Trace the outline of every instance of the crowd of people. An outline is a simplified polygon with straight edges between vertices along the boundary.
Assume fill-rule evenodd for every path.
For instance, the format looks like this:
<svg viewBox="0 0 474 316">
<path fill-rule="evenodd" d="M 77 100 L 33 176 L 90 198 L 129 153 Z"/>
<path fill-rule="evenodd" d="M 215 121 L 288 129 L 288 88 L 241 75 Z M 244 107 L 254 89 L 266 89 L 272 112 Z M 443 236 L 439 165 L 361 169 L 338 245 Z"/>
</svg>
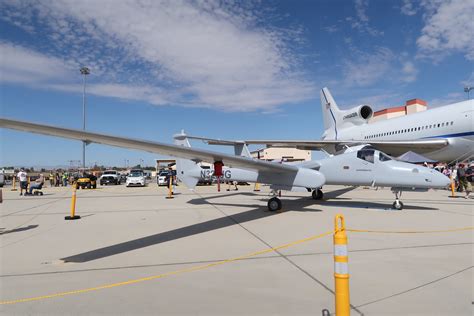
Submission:
<svg viewBox="0 0 474 316">
<path fill-rule="evenodd" d="M 73 175 L 67 172 L 50 172 L 46 178 L 42 172 L 34 181 L 30 182 L 28 174 L 23 167 L 19 171 L 16 175 L 16 178 L 19 183 L 20 191 L 20 196 L 25 195 L 31 195 L 33 192 L 33 190 L 41 190 L 47 180 L 48 180 L 51 187 L 67 186 L 73 183 L 74 179 Z"/>
<path fill-rule="evenodd" d="M 451 165 L 439 163 L 434 163 L 433 165 L 429 165 L 426 163 L 424 163 L 425 166 L 430 167 L 442 173 L 453 180 L 456 192 L 465 192 L 465 198 L 468 199 L 472 191 L 472 183 L 474 183 L 474 162 L 469 163 L 465 162 L 460 163 Z"/>
</svg>

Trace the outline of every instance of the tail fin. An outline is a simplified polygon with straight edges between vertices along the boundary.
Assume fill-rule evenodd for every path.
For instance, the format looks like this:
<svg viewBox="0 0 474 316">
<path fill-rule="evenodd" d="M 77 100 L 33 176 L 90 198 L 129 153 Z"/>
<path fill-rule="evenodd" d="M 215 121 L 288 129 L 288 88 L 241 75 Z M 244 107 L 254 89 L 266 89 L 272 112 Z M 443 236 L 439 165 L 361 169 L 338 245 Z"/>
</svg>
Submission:
<svg viewBox="0 0 474 316">
<path fill-rule="evenodd" d="M 338 107 L 328 88 L 324 87 L 320 92 L 321 104 L 325 132 L 324 133 L 325 139 L 333 139 L 337 140 L 337 126 L 342 120 L 342 111 Z"/>
<path fill-rule="evenodd" d="M 201 171 L 201 167 L 197 163 L 189 159 L 177 158 L 176 163 L 177 177 L 190 189 L 194 189 L 199 180 Z M 188 139 L 186 134 L 183 131 L 179 134 L 174 135 L 174 143 L 177 145 L 187 147 L 191 147 Z"/>
</svg>

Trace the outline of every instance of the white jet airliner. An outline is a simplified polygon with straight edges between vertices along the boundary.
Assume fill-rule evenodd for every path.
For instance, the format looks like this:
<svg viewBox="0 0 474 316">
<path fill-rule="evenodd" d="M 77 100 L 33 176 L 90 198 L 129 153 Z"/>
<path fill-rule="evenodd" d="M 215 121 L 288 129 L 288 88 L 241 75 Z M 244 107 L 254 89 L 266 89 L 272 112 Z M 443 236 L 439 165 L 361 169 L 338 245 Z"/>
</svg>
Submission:
<svg viewBox="0 0 474 316">
<path fill-rule="evenodd" d="M 369 144 L 376 148 L 393 156 L 398 156 L 408 151 L 413 151 L 433 160 L 449 162 L 466 159 L 474 156 L 474 100 L 468 100 L 400 117 L 368 124 L 368 122 L 373 115 L 373 109 L 368 105 L 362 105 L 346 110 L 340 110 L 328 89 L 324 87 L 321 91 L 321 103 L 325 130 L 320 140 L 249 140 L 241 141 L 247 144 L 264 144 L 270 147 L 290 147 L 307 150 L 323 150 L 331 154 L 335 154 L 358 149 L 362 146 Z M 208 139 L 197 137 L 190 137 L 204 140 L 210 144 L 219 145 L 228 144 L 230 141 Z"/>
</svg>

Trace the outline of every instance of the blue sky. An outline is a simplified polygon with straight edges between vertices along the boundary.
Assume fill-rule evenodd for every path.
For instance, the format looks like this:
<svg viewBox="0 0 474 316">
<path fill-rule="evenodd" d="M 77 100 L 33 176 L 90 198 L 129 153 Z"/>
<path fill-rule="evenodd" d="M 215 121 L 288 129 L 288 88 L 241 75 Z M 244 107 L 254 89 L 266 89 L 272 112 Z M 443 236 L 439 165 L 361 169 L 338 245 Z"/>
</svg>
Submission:
<svg viewBox="0 0 474 316">
<path fill-rule="evenodd" d="M 0 23 L 0 99 L 2 116 L 75 128 L 82 128 L 82 79 L 78 69 L 84 65 L 91 69 L 87 85 L 87 126 L 88 130 L 169 143 L 173 134 L 183 129 L 193 135 L 235 139 L 277 138 L 282 139 L 316 139 L 323 133 L 318 90 L 328 86 L 341 109 L 368 103 L 376 109 L 399 105 L 412 98 L 423 98 L 431 107 L 465 100 L 464 85 L 474 85 L 474 1 L 457 0 L 343 1 L 182 1 L 39 1 L 2 1 Z M 70 160 L 81 159 L 82 146 L 79 142 L 11 131 L 1 130 L 1 165 L 68 165 Z M 87 149 L 87 164 L 124 165 L 126 159 L 133 165 L 143 161 L 151 165 L 156 155 L 92 144 Z"/>
</svg>

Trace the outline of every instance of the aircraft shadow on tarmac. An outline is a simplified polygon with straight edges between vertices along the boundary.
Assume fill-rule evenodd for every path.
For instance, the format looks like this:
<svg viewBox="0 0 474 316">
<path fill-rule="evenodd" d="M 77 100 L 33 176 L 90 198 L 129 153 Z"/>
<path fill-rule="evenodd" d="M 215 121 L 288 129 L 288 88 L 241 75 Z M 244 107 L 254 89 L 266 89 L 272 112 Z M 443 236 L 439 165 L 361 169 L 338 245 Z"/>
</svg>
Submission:
<svg viewBox="0 0 474 316">
<path fill-rule="evenodd" d="M 266 205 L 252 204 L 211 203 L 207 201 L 231 195 L 258 195 L 254 193 L 244 192 L 225 195 L 215 195 L 207 197 L 202 197 L 188 201 L 188 203 L 197 205 L 206 204 L 240 207 L 255 207 L 247 211 L 218 218 L 203 222 L 132 240 L 70 256 L 60 259 L 66 262 L 82 263 L 107 257 L 178 239 L 212 231 L 223 228 L 272 216 L 277 216 L 281 213 L 267 211 Z M 307 212 L 308 211 L 319 212 L 319 209 L 306 209 L 306 207 L 316 205 L 319 203 L 311 198 L 298 196 L 298 199 L 285 201 L 285 209 L 289 211 Z M 323 201 L 324 204 L 330 203 L 334 206 L 355 207 L 359 208 L 368 206 L 373 207 L 386 207 L 390 205 L 380 203 L 364 202 L 357 202 Z M 353 189 L 352 187 L 326 193 L 328 198 L 335 198 Z M 426 209 L 430 210 L 430 208 L 411 207 L 414 209 Z"/>
<path fill-rule="evenodd" d="M 37 228 L 40 225 L 28 225 L 30 226 L 16 228 L 11 230 L 2 230 L 0 231 L 0 235 L 2 235 L 12 233 L 20 232 L 28 230 Z"/>
<path fill-rule="evenodd" d="M 136 239 L 113 245 L 62 258 L 63 262 L 69 262 L 82 263 L 107 257 L 135 250 L 162 243 L 211 231 L 271 216 L 276 216 L 280 213 L 272 212 L 266 212 L 266 205 L 251 205 L 247 204 L 237 205 L 228 204 L 228 206 L 238 206 L 255 207 L 253 209 L 200 223 Z M 299 210 L 303 210 L 305 206 L 314 205 L 314 200 L 306 198 L 293 201 L 288 201 L 288 205 L 293 209 Z M 196 204 L 211 204 L 207 200 L 228 196 L 219 194 L 214 196 L 198 198 L 190 201 L 189 203 Z M 255 195 L 257 194 L 246 192 L 234 193 L 228 195 Z M 348 189 L 338 190 L 341 194 Z M 212 203 L 214 206 L 219 204 Z M 319 210 L 309 210 L 312 211 L 321 211 Z"/>
<path fill-rule="evenodd" d="M 263 212 L 259 209 L 252 209 L 247 211 L 229 216 L 219 218 L 160 233 L 140 238 L 117 244 L 66 257 L 60 259 L 66 262 L 82 263 L 107 257 L 166 242 L 207 232 L 263 218 L 276 215 L 279 213 L 269 212 Z"/>
</svg>

